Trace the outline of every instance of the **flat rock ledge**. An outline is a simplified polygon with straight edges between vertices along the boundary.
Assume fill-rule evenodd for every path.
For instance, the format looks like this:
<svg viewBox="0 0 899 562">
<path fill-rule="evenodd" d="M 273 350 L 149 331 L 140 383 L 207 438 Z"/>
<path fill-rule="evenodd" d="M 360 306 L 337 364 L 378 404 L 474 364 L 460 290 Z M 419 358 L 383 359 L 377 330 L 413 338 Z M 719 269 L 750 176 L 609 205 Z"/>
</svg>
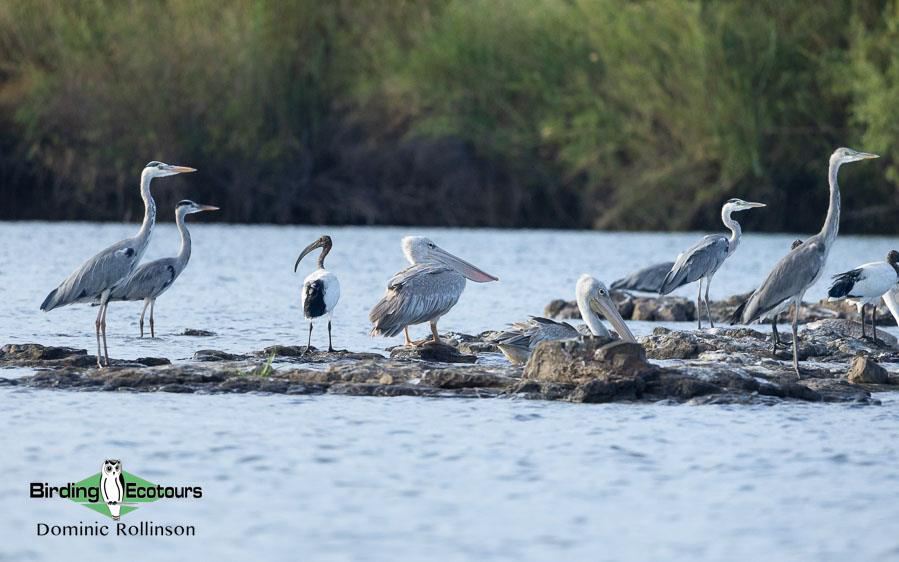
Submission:
<svg viewBox="0 0 899 562">
<path fill-rule="evenodd" d="M 836 369 L 820 365 L 808 369 L 801 380 L 797 380 L 788 361 L 758 357 L 761 350 L 770 353 L 761 333 L 750 330 L 729 330 L 722 334 L 675 332 L 658 329 L 643 345 L 591 337 L 575 340 L 541 342 L 525 366 L 464 364 L 379 357 L 347 359 L 307 368 L 271 368 L 266 358 L 273 353 L 291 353 L 296 350 L 267 348 L 250 357 L 206 350 L 205 356 L 217 356 L 218 360 L 150 366 L 136 362 L 116 362 L 107 369 L 97 369 L 92 357 L 81 350 L 25 344 L 0 347 L 0 367 L 35 367 L 35 374 L 14 378 L 0 378 L 0 385 L 30 388 L 96 391 L 195 393 L 343 394 L 347 395 L 541 399 L 588 403 L 619 402 L 654 402 L 698 404 L 773 404 L 785 400 L 877 404 L 873 392 L 899 390 L 899 375 L 886 370 L 872 353 L 856 353 Z M 827 349 L 833 337 L 819 336 L 824 343 L 809 342 Z M 664 355 L 666 360 L 654 363 L 653 356 Z M 708 346 L 716 340 L 722 350 Z M 892 351 L 882 352 L 889 361 Z"/>
<path fill-rule="evenodd" d="M 676 322 L 697 321 L 695 301 L 684 297 L 658 296 L 635 296 L 628 292 L 614 291 L 612 296 L 622 317 L 627 320 Z M 855 305 L 845 300 L 831 302 L 823 299 L 817 303 L 804 303 L 800 310 L 799 323 L 804 324 L 821 320 L 839 319 L 846 320 L 858 320 L 858 315 Z M 718 324 L 726 324 L 736 309 L 750 294 L 733 295 L 725 300 L 709 302 L 713 320 Z M 575 301 L 554 299 L 544 307 L 544 316 L 557 320 L 570 319 L 580 319 L 580 314 Z M 887 326 L 896 325 L 896 321 L 885 306 L 879 306 L 877 312 L 877 325 Z M 790 323 L 789 312 L 783 312 L 778 319 L 782 323 Z M 705 313 L 703 309 L 703 320 L 705 325 Z"/>
</svg>

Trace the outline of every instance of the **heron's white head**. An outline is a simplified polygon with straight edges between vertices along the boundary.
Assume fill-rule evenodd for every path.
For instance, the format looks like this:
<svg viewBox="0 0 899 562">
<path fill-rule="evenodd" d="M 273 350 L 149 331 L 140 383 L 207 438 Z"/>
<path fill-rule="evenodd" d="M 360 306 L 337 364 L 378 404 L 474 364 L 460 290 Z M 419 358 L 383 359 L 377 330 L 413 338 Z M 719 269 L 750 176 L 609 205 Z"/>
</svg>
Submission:
<svg viewBox="0 0 899 562">
<path fill-rule="evenodd" d="M 582 274 L 576 284 L 576 299 L 583 318 L 595 335 L 608 335 L 607 331 L 596 316 L 590 312 L 601 314 L 610 322 L 618 333 L 622 340 L 636 342 L 636 339 L 620 315 L 617 306 L 605 284 L 588 274 Z"/>
<path fill-rule="evenodd" d="M 857 151 L 853 149 L 844 147 L 840 147 L 833 152 L 830 158 L 831 165 L 835 164 L 840 165 L 846 163 L 867 159 L 878 158 L 879 156 L 875 154 Z"/>
<path fill-rule="evenodd" d="M 156 161 L 150 161 L 145 167 L 142 172 L 142 175 L 150 179 L 169 176 L 178 174 L 195 172 L 196 169 L 184 166 L 172 165 Z"/>
<path fill-rule="evenodd" d="M 726 213 L 741 211 L 753 208 L 767 207 L 765 204 L 756 202 L 748 202 L 738 198 L 731 198 L 724 205 L 722 211 Z"/>
<path fill-rule="evenodd" d="M 207 211 L 215 211 L 220 209 L 214 206 L 199 204 L 189 200 L 181 200 L 176 207 L 176 214 L 180 214 L 182 216 L 195 213 Z"/>
<path fill-rule="evenodd" d="M 412 264 L 417 264 L 429 262 L 442 264 L 454 269 L 471 281 L 480 282 L 498 281 L 498 278 L 485 272 L 473 265 L 445 251 L 428 238 L 419 236 L 409 236 L 402 239 L 402 250 L 407 260 Z"/>
</svg>

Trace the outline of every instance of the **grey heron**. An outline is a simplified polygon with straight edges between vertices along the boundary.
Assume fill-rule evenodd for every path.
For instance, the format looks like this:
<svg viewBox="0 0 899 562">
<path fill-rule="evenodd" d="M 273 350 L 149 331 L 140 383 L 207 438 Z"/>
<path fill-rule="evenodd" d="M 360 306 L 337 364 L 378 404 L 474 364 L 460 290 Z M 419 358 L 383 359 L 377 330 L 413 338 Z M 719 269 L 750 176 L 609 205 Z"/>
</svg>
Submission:
<svg viewBox="0 0 899 562">
<path fill-rule="evenodd" d="M 748 300 L 741 319 L 744 324 L 748 324 L 761 318 L 782 305 L 786 301 L 792 301 L 794 306 L 792 324 L 793 354 L 793 369 L 800 378 L 798 359 L 798 315 L 804 293 L 818 280 L 824 269 L 828 256 L 839 230 L 840 208 L 840 193 L 837 178 L 839 169 L 843 164 L 877 157 L 877 155 L 842 147 L 835 150 L 830 157 L 828 177 L 830 189 L 829 207 L 821 232 L 810 237 L 798 247 L 792 250 L 777 263 L 764 281 Z"/>
<path fill-rule="evenodd" d="M 327 316 L 327 323 L 329 342 L 328 352 L 333 352 L 331 333 L 331 325 L 332 313 L 340 298 L 340 284 L 335 274 L 326 270 L 324 265 L 325 259 L 332 248 L 332 241 L 330 236 L 324 235 L 306 247 L 300 254 L 295 263 L 294 271 L 296 272 L 300 262 L 306 255 L 318 248 L 322 250 L 318 258 L 316 270 L 311 273 L 304 279 L 301 300 L 304 316 L 309 322 L 309 332 L 306 349 L 303 354 L 309 351 L 311 344 L 311 336 L 314 322 Z"/>
<path fill-rule="evenodd" d="M 886 261 L 882 261 L 867 263 L 849 271 L 835 275 L 828 293 L 829 300 L 847 299 L 856 303 L 862 324 L 862 338 L 866 338 L 865 331 L 865 307 L 869 304 L 873 304 L 871 317 L 873 342 L 877 343 L 876 328 L 876 313 L 878 300 L 895 287 L 899 281 L 899 252 L 892 250 L 887 254 Z"/>
<path fill-rule="evenodd" d="M 753 208 L 765 207 L 764 203 L 748 202 L 733 197 L 722 206 L 721 217 L 724 225 L 731 230 L 731 237 L 721 234 L 707 235 L 689 249 L 679 255 L 663 281 L 659 290 L 659 294 L 666 295 L 681 286 L 698 281 L 697 312 L 698 328 L 702 329 L 702 321 L 703 279 L 705 282 L 705 291 L 704 298 L 708 320 L 712 328 L 714 328 L 708 300 L 709 286 L 714 275 L 726 259 L 735 252 L 739 244 L 742 233 L 739 223 L 730 217 L 732 213 Z"/>
<path fill-rule="evenodd" d="M 373 325 L 370 335 L 394 336 L 404 331 L 406 345 L 428 341 L 412 342 L 409 337 L 408 326 L 429 322 L 431 327 L 432 341 L 439 344 L 437 321 L 455 305 L 463 292 L 467 279 L 478 283 L 495 281 L 499 279 L 485 272 L 456 256 L 442 249 L 428 238 L 415 236 L 402 239 L 403 254 L 412 265 L 397 273 L 388 283 L 386 293 L 368 315 Z"/>
<path fill-rule="evenodd" d="M 619 279 L 613 282 L 610 287 L 614 291 L 631 291 L 651 293 L 658 293 L 665 278 L 674 265 L 674 262 L 663 262 L 646 267 L 624 278 Z"/>
<path fill-rule="evenodd" d="M 611 323 L 623 341 L 636 342 L 635 338 L 618 311 L 617 306 L 610 296 L 610 292 L 602 282 L 587 274 L 582 274 L 576 285 L 576 300 L 579 311 L 591 334 L 595 336 L 610 337 L 610 333 L 600 319 L 600 313 Z M 498 349 L 514 364 L 525 363 L 532 352 L 541 341 L 576 338 L 581 336 L 581 332 L 570 324 L 539 317 L 532 317 L 529 321 L 513 325 L 511 330 L 502 333 L 496 338 Z"/>
<path fill-rule="evenodd" d="M 95 325 L 98 350 L 97 358 L 98 366 L 103 367 L 101 356 L 105 358 L 105 365 L 110 365 L 106 340 L 106 314 L 109 297 L 113 290 L 129 277 L 141 259 L 148 245 L 155 224 L 156 206 L 150 190 L 150 183 L 155 178 L 197 171 L 193 168 L 171 165 L 151 160 L 142 171 L 140 189 L 145 208 L 144 218 L 140 229 L 135 236 L 113 244 L 86 261 L 55 289 L 48 294 L 41 306 L 41 310 L 46 311 L 69 304 L 99 301 L 99 308 Z M 101 330 L 103 344 L 101 349 Z"/>
<path fill-rule="evenodd" d="M 169 289 L 186 267 L 191 257 L 192 242 L 185 220 L 186 215 L 201 212 L 218 210 L 218 207 L 198 204 L 189 200 L 181 200 L 175 208 L 176 224 L 180 234 L 181 244 L 179 253 L 174 257 L 163 258 L 139 265 L 129 278 L 111 292 L 108 301 L 145 301 L 139 319 L 140 335 L 144 337 L 144 319 L 148 306 L 150 310 L 149 322 L 152 338 L 155 338 L 154 312 L 156 299 Z"/>
<path fill-rule="evenodd" d="M 767 320 L 771 322 L 773 348 L 771 354 L 776 355 L 778 345 L 782 345 L 777 328 L 777 320 L 779 315 L 789 307 L 790 301 L 785 301 L 780 305 L 773 309 L 765 315 L 759 318 L 760 322 Z M 731 325 L 737 324 L 741 322 L 742 314 L 750 297 L 747 297 L 737 308 L 733 313 L 729 320 Z M 802 244 L 802 240 L 798 239 L 792 242 L 791 247 L 791 251 Z"/>
</svg>

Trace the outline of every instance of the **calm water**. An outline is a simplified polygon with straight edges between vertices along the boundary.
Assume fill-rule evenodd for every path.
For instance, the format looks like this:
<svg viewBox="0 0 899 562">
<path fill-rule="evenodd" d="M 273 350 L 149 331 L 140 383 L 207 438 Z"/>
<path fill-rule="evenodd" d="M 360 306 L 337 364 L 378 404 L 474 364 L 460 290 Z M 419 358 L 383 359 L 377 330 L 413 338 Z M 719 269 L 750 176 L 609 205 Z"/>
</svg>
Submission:
<svg viewBox="0 0 899 562">
<path fill-rule="evenodd" d="M 578 405 L 510 400 L 450 400 L 261 396 L 183 396 L 59 392 L 1 388 L 2 422 L 0 559 L 47 560 L 103 555 L 139 559 L 173 557 L 281 559 L 559 559 L 876 559 L 899 558 L 899 396 L 885 394 L 882 407 L 787 404 L 770 407 L 684 407 L 657 405 Z M 273 343 L 298 343 L 306 339 L 298 305 L 298 285 L 315 260 L 291 272 L 297 251 L 325 231 L 336 241 L 327 266 L 340 276 L 343 293 L 334 324 L 335 345 L 355 350 L 378 350 L 400 340 L 369 339 L 366 316 L 391 274 L 404 266 L 397 241 L 411 229 L 301 228 L 195 225 L 193 263 L 157 305 L 158 340 L 136 338 L 139 304 L 113 304 L 109 314 L 110 349 L 113 357 L 164 356 L 181 361 L 203 347 L 245 353 Z M 584 271 L 608 281 L 639 266 L 673 257 L 698 235 L 415 230 L 502 279 L 499 284 L 470 284 L 458 306 L 441 322 L 441 329 L 478 332 L 538 313 L 551 298 L 572 296 L 574 280 Z M 0 343 L 29 341 L 92 348 L 94 311 L 84 305 L 39 313 L 41 299 L 89 254 L 134 231 L 134 226 L 26 223 L 0 225 Z M 157 483 L 204 486 L 203 499 L 156 502 L 122 518 L 126 523 L 196 524 L 197 538 L 36 538 L 35 523 L 66 524 L 95 521 L 90 511 L 63 500 L 28 500 L 28 482 L 64 483 L 94 474 L 106 457 L 121 457 L 126 469 Z M 750 235 L 716 277 L 713 298 L 752 289 L 795 237 Z M 830 258 L 832 273 L 883 257 L 894 239 L 841 237 Z M 179 242 L 171 225 L 159 226 L 148 258 L 174 253 Z M 212 339 L 174 336 L 186 327 L 214 330 Z M 634 331 L 647 334 L 654 324 L 637 324 Z M 823 280 L 807 298 L 822 296 Z"/>
</svg>

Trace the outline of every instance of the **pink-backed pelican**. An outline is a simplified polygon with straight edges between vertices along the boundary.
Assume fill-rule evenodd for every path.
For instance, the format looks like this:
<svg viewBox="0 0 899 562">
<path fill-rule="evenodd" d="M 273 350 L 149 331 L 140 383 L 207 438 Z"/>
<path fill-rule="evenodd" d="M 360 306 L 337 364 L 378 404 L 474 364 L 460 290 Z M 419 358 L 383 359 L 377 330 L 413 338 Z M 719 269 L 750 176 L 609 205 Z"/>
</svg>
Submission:
<svg viewBox="0 0 899 562">
<path fill-rule="evenodd" d="M 411 265 L 395 275 L 388 283 L 386 293 L 368 315 L 373 327 L 370 334 L 391 337 L 404 332 L 406 345 L 420 344 L 429 341 L 411 342 L 407 326 L 430 322 L 433 343 L 439 343 L 437 323 L 458 301 L 465 287 L 466 279 L 479 283 L 497 281 L 498 278 L 445 251 L 428 238 L 417 236 L 410 236 L 402 239 L 402 251 Z"/>
<path fill-rule="evenodd" d="M 304 279 L 301 298 L 304 317 L 309 321 L 309 333 L 305 353 L 309 351 L 311 346 L 311 336 L 314 322 L 327 317 L 327 325 L 329 341 L 329 353 L 334 351 L 331 335 L 331 320 L 333 311 L 340 299 L 340 286 L 336 275 L 326 270 L 323 262 L 333 246 L 330 236 L 324 235 L 304 249 L 296 260 L 294 271 L 296 272 L 300 262 L 306 255 L 318 248 L 322 249 L 317 261 L 317 269 L 310 274 Z"/>
<path fill-rule="evenodd" d="M 582 274 L 576 283 L 576 301 L 581 316 L 592 335 L 608 338 L 612 336 L 601 320 L 599 314 L 603 315 L 613 326 L 623 341 L 636 342 L 636 339 L 620 315 L 607 287 L 600 281 L 587 274 Z M 579 330 L 565 322 L 557 322 L 543 317 L 532 317 L 529 321 L 513 325 L 511 330 L 502 333 L 496 338 L 498 349 L 514 364 L 526 363 L 530 355 L 540 342 L 549 340 L 578 338 L 582 335 Z"/>
</svg>

